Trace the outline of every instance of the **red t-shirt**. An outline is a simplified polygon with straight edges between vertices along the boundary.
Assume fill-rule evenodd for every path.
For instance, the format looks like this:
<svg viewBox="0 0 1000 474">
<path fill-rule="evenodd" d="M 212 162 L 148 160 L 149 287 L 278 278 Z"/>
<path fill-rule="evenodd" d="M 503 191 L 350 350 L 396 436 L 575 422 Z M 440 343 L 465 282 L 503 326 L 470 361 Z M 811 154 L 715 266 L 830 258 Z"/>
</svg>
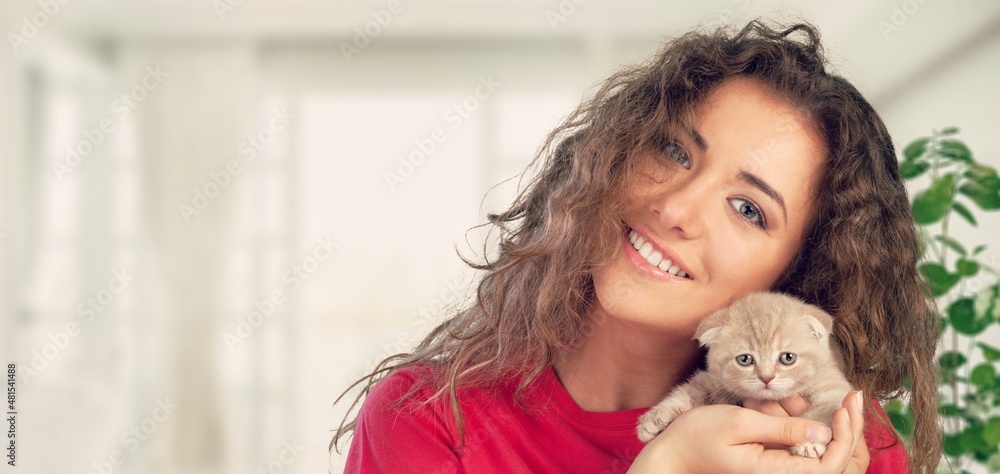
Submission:
<svg viewBox="0 0 1000 474">
<path fill-rule="evenodd" d="M 625 473 L 644 445 L 636 436 L 637 419 L 649 408 L 641 408 L 612 412 L 587 412 L 579 407 L 562 385 L 550 367 L 526 390 L 524 407 L 515 404 L 514 396 L 517 380 L 513 379 L 489 388 L 474 388 L 458 392 L 465 423 L 465 449 L 459 453 L 458 431 L 449 405 L 438 401 L 427 404 L 418 403 L 430 396 L 430 388 L 423 388 L 401 407 L 391 408 L 392 404 L 412 387 L 428 368 L 405 368 L 394 373 L 374 386 L 362 406 L 347 458 L 346 473 L 420 473 L 435 474 L 500 472 L 507 473 Z M 871 418 L 866 423 L 866 440 L 871 456 L 868 473 L 907 473 L 907 454 L 901 443 L 889 449 L 876 449 L 892 443 L 892 435 L 886 432 Z"/>
</svg>

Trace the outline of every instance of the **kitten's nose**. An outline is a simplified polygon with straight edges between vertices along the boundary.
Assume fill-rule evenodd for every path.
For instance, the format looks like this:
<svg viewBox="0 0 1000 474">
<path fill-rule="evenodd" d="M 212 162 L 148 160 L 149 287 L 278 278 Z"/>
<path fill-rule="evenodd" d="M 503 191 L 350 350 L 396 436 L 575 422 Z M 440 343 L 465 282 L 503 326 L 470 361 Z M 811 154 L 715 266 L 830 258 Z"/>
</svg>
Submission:
<svg viewBox="0 0 1000 474">
<path fill-rule="evenodd" d="M 770 381 L 774 379 L 774 375 L 770 375 L 764 376 L 763 375 L 758 378 L 763 382 L 766 387 Z"/>
</svg>

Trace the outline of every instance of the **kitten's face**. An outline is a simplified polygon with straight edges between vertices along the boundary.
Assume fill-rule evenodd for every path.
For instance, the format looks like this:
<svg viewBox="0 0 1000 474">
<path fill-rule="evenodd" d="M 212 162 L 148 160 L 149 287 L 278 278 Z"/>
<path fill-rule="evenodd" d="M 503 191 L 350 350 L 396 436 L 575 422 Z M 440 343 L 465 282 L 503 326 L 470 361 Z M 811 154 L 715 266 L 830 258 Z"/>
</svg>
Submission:
<svg viewBox="0 0 1000 474">
<path fill-rule="evenodd" d="M 803 303 L 773 298 L 769 294 L 765 301 L 743 301 L 731 307 L 722 324 L 702 333 L 699 339 L 709 344 L 708 370 L 716 374 L 726 390 L 744 398 L 767 400 L 779 400 L 795 395 L 825 367 L 833 364 L 829 346 L 828 331 Z"/>
</svg>

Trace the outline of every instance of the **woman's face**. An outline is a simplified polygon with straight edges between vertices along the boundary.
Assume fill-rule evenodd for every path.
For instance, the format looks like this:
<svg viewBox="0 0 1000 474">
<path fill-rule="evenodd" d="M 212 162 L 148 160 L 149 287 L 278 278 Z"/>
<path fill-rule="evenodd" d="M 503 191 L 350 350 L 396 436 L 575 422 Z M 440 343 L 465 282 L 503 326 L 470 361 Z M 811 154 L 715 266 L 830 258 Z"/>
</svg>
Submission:
<svg viewBox="0 0 1000 474">
<path fill-rule="evenodd" d="M 636 181 L 627 188 L 628 209 L 623 223 L 621 247 L 616 260 L 593 275 L 599 308 L 615 319 L 635 322 L 690 337 L 703 317 L 748 292 L 769 289 L 789 265 L 800 246 L 813 207 L 818 171 L 825 156 L 825 147 L 806 116 L 751 78 L 733 78 L 719 85 L 696 110 L 692 122 L 669 133 L 677 139 L 662 150 L 653 150 L 644 156 Z"/>
</svg>

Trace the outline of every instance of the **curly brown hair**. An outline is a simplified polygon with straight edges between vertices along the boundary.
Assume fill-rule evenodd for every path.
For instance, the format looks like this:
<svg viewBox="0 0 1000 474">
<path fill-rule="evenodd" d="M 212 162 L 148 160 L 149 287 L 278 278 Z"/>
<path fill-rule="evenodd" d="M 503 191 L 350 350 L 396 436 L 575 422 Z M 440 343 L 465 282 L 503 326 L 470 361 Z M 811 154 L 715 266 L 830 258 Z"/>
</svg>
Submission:
<svg viewBox="0 0 1000 474">
<path fill-rule="evenodd" d="M 822 168 L 815 210 L 798 254 L 772 290 L 792 294 L 833 314 L 849 380 L 877 400 L 905 397 L 916 414 L 909 463 L 914 472 L 934 471 L 940 458 L 935 353 L 939 331 L 932 304 L 916 268 L 921 254 L 904 184 L 900 177 L 893 143 L 880 117 L 857 89 L 843 78 L 827 72 L 818 32 L 811 24 L 797 24 L 779 31 L 755 20 L 739 31 L 691 32 L 668 43 L 650 62 L 617 72 L 550 133 L 533 162 L 538 171 L 508 210 L 487 216 L 500 233 L 495 258 L 478 263 L 462 258 L 469 266 L 483 271 L 474 302 L 434 329 L 412 352 L 392 355 L 346 390 L 337 401 L 358 385 L 363 386 L 329 445 L 331 450 L 357 425 L 350 415 L 376 382 L 402 367 L 431 364 L 441 367 L 441 378 L 423 380 L 450 403 L 464 440 L 464 426 L 456 395 L 462 388 L 486 385 L 514 374 L 522 376 L 518 396 L 561 354 L 575 346 L 589 328 L 588 307 L 594 299 L 593 271 L 613 260 L 620 244 L 624 189 L 634 177 L 643 150 L 662 145 L 669 127 L 683 122 L 714 88 L 730 77 L 752 77 L 806 113 L 825 142 L 828 154 Z"/>
</svg>

